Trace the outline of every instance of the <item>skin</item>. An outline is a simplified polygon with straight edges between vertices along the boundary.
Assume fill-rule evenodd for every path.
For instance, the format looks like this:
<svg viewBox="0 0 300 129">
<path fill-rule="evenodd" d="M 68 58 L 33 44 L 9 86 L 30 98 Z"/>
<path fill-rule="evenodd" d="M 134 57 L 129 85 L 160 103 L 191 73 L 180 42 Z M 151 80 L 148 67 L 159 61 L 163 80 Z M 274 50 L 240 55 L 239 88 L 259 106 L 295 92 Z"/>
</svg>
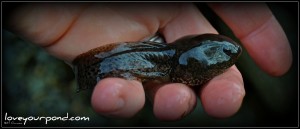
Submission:
<svg viewBox="0 0 300 129">
<path fill-rule="evenodd" d="M 78 55 L 91 49 L 103 45 L 115 42 L 132 41 L 137 41 L 150 36 L 159 30 L 165 37 L 167 42 L 172 42 L 182 36 L 191 34 L 218 33 L 199 11 L 196 7 L 191 4 L 185 3 L 176 4 L 164 3 L 155 4 L 151 3 L 110 4 L 101 3 L 97 4 L 58 4 L 40 3 L 24 6 L 19 8 L 13 12 L 9 20 L 9 29 L 24 38 L 42 47 L 52 55 L 69 63 Z M 153 103 L 153 110 L 156 117 L 161 120 L 178 120 L 192 111 L 196 104 L 196 97 L 199 96 L 202 104 L 207 114 L 213 117 L 220 118 L 230 117 L 238 111 L 245 95 L 243 80 L 239 70 L 233 65 L 229 70 L 213 79 L 200 90 L 195 91 L 183 84 L 175 83 L 164 85 L 153 85 L 145 87 L 138 81 L 130 81 L 118 78 L 109 78 L 99 81 L 94 90 L 91 99 L 91 103 L 94 110 L 99 114 L 113 117 L 124 118 L 128 118 L 134 116 L 137 112 L 143 108 L 146 94 Z M 283 75 L 290 68 L 292 61 L 292 56 L 290 46 L 283 30 L 266 5 L 262 3 L 236 3 L 232 4 L 222 3 L 209 3 L 209 5 L 229 26 L 240 40 L 251 56 L 261 69 L 270 75 L 277 76 Z"/>
</svg>

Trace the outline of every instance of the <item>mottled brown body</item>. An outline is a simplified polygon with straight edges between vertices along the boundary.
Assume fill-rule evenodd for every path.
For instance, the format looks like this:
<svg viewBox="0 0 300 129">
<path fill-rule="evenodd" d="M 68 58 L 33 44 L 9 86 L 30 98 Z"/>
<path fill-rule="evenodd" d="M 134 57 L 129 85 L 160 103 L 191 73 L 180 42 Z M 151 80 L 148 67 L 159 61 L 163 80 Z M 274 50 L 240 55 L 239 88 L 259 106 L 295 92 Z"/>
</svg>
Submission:
<svg viewBox="0 0 300 129">
<path fill-rule="evenodd" d="M 198 35 L 186 36 L 177 40 L 172 43 L 168 44 L 161 42 L 150 41 L 115 43 L 96 48 L 80 55 L 73 61 L 75 68 L 75 72 L 80 90 L 90 88 L 95 86 L 97 82 L 106 77 L 118 77 L 128 79 L 135 79 L 140 81 L 143 83 L 151 81 L 158 80 L 163 83 L 168 82 L 174 82 L 183 83 L 191 86 L 202 85 L 214 77 L 224 72 L 224 71 L 235 63 L 242 51 L 241 47 L 232 40 L 224 36 L 213 34 L 204 34 L 202 35 Z"/>
</svg>

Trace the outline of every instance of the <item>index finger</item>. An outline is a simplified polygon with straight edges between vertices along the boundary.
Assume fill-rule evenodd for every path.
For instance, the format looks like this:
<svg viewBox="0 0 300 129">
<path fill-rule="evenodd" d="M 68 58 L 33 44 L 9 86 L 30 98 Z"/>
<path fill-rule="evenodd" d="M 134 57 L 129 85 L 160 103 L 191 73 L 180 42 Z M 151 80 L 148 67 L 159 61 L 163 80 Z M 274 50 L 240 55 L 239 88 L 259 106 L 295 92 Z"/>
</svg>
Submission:
<svg viewBox="0 0 300 129">
<path fill-rule="evenodd" d="M 266 5 L 262 3 L 224 3 L 210 3 L 209 5 L 224 21 L 233 31 L 235 35 L 239 38 L 244 46 L 247 50 L 249 54 L 259 66 L 263 70 L 269 74 L 275 76 L 279 76 L 287 72 L 290 67 L 292 63 L 292 54 L 290 46 L 286 36 L 283 30 L 278 22 L 272 13 Z"/>
</svg>

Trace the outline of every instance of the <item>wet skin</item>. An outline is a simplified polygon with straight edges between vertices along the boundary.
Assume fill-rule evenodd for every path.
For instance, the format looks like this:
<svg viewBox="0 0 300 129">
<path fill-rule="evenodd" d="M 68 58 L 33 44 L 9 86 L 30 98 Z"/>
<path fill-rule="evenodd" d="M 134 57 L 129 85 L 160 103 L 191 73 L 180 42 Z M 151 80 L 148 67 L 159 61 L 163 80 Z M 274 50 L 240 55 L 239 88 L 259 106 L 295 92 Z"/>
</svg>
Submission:
<svg viewBox="0 0 300 129">
<path fill-rule="evenodd" d="M 169 44 L 162 42 L 151 41 L 129 42 L 115 43 L 96 48 L 80 55 L 73 61 L 75 74 L 79 85 L 78 91 L 94 87 L 99 80 L 109 77 L 117 77 L 130 80 L 134 79 L 140 81 L 144 84 L 150 82 L 169 83 L 167 82 L 182 83 L 191 86 L 199 86 L 204 84 L 214 77 L 222 73 L 236 62 L 242 51 L 242 49 L 239 45 L 229 38 L 221 35 L 213 34 L 204 34 L 200 35 L 191 35 L 183 37 Z"/>
</svg>

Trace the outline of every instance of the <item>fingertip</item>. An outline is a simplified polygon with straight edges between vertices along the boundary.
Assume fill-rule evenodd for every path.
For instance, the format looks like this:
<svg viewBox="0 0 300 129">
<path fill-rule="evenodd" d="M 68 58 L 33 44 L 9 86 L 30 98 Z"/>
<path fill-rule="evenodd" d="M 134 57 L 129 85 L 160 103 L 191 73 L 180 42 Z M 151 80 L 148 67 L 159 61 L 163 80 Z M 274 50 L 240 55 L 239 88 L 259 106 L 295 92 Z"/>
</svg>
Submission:
<svg viewBox="0 0 300 129">
<path fill-rule="evenodd" d="M 121 97 L 122 87 L 124 87 L 124 84 L 119 82 L 108 79 L 104 79 L 97 84 L 93 92 L 91 102 L 92 100 L 92 105 L 96 112 L 104 113 L 107 112 L 111 112 L 119 110 L 124 107 L 125 103 L 124 102 L 124 98 Z"/>
<path fill-rule="evenodd" d="M 284 32 L 274 16 L 272 16 L 268 21 L 264 23 L 263 27 L 260 28 L 254 31 L 253 32 L 242 39 L 241 39 L 250 55 L 262 70 L 273 76 L 280 76 L 286 73 L 290 68 L 292 64 L 292 53 L 289 42 Z"/>
<path fill-rule="evenodd" d="M 280 76 L 286 73 L 290 68 L 292 64 L 292 53 L 290 45 L 285 33 L 278 21 L 266 4 L 262 3 L 210 3 L 209 5 L 224 21 L 233 31 L 237 38 L 239 38 L 249 54 L 253 59 L 258 66 L 264 71 L 270 75 L 275 76 Z"/>
<path fill-rule="evenodd" d="M 217 118 L 225 118 L 229 117 L 233 115 L 238 111 L 241 106 L 243 99 L 245 95 L 245 91 L 243 86 L 243 82 L 240 74 L 236 68 L 232 66 L 228 71 L 213 79 L 202 89 L 201 94 L 201 101 L 204 108 L 204 109 L 208 115 Z"/>
<path fill-rule="evenodd" d="M 122 79 L 116 78 L 109 78 L 101 80 L 94 89 L 92 96 L 91 103 L 94 110 L 98 113 L 106 116 L 124 118 L 128 118 L 134 116 L 137 112 L 141 110 L 145 102 L 145 95 L 141 83 L 134 81 L 130 81 Z"/>
<path fill-rule="evenodd" d="M 207 91 L 204 91 L 204 92 L 201 97 L 203 108 L 204 106 L 204 109 L 208 115 L 217 118 L 226 118 L 231 116 L 235 114 L 239 109 L 242 103 L 243 98 L 245 94 L 238 88 L 237 84 L 231 84 L 228 82 L 223 83 L 223 87 L 221 88 L 215 88 L 215 93 L 206 92 L 210 90 L 212 89 L 206 89 Z M 218 87 L 216 86 L 212 86 L 209 88 Z M 213 84 L 216 85 L 221 85 L 219 84 Z"/>
<path fill-rule="evenodd" d="M 168 84 L 158 89 L 158 90 L 155 95 L 153 108 L 154 114 L 157 118 L 163 121 L 171 121 L 178 120 L 182 118 L 191 112 L 194 108 L 196 104 L 196 97 L 193 91 L 185 85 L 181 84 Z"/>
</svg>

